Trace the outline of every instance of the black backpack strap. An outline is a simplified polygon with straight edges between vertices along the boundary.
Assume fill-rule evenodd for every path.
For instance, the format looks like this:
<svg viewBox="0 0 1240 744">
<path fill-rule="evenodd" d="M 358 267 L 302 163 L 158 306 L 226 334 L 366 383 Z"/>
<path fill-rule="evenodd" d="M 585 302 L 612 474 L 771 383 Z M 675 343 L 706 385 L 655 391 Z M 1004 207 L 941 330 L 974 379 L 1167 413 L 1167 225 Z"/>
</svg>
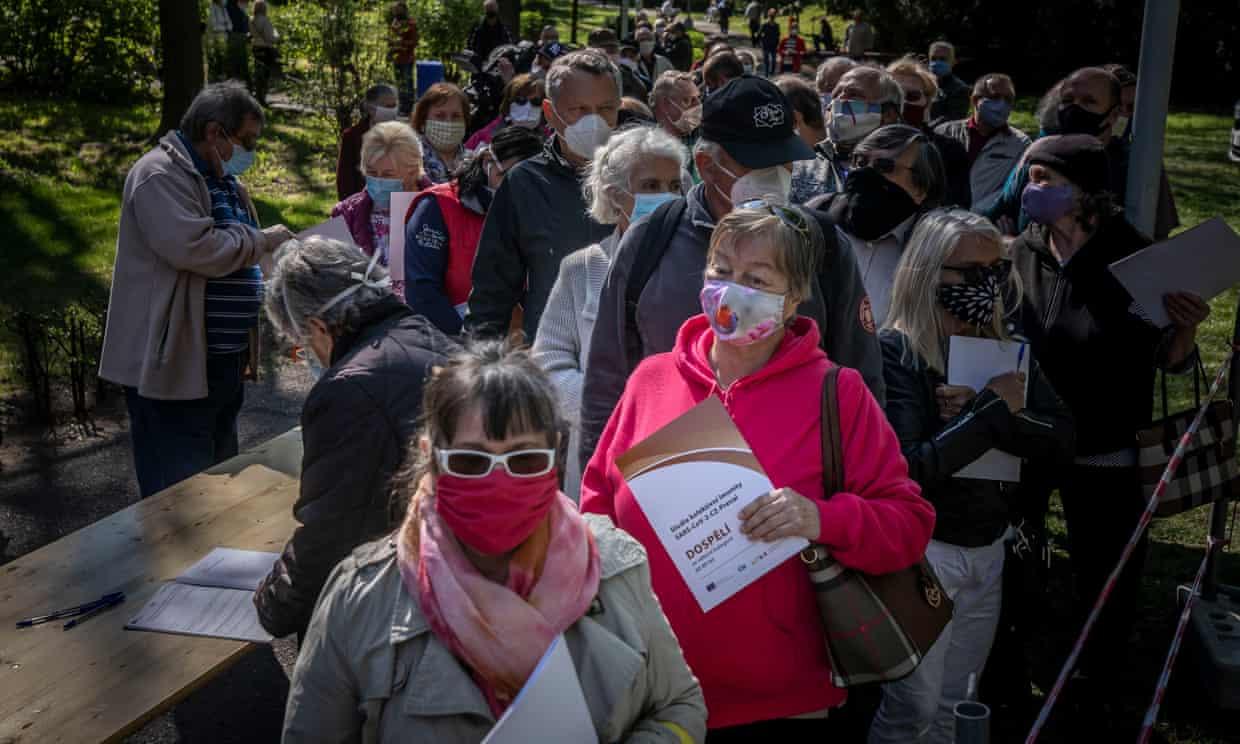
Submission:
<svg viewBox="0 0 1240 744">
<path fill-rule="evenodd" d="M 644 356 L 637 320 L 637 309 L 642 292 L 667 250 L 687 209 L 687 199 L 682 197 L 661 205 L 651 214 L 645 227 L 644 241 L 637 253 L 625 284 L 625 338 L 630 373 Z"/>
</svg>

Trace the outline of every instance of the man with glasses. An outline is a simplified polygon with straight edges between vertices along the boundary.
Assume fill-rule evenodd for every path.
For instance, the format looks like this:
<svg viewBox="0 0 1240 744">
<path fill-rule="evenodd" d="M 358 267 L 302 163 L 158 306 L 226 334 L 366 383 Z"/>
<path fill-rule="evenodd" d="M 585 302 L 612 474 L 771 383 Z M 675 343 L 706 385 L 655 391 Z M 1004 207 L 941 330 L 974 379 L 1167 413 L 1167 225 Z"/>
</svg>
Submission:
<svg viewBox="0 0 1240 744">
<path fill-rule="evenodd" d="M 124 186 L 112 288 L 99 376 L 125 388 L 136 472 L 141 495 L 147 497 L 238 453 L 237 417 L 244 399 L 243 380 L 251 367 L 264 279 L 257 263 L 294 235 L 282 224 L 260 230 L 254 204 L 238 178 L 250 165 L 265 119 L 259 103 L 237 82 L 210 85 L 194 99 L 177 130 L 170 132 L 129 171 Z"/>
<path fill-rule="evenodd" d="M 582 400 L 582 463 L 588 461 L 631 372 L 644 357 L 671 350 L 683 321 L 702 312 L 699 298 L 709 241 L 716 222 L 738 205 L 758 199 L 774 205 L 787 204 L 793 162 L 811 157 L 813 152 L 795 132 L 793 110 L 780 90 L 768 80 L 747 76 L 730 82 L 703 103 L 702 135 L 694 149 L 694 159 L 702 181 L 683 198 L 671 200 L 625 231 L 601 294 L 587 365 Z M 780 208 L 777 213 L 804 229 L 820 250 L 821 259 L 812 294 L 798 312 L 815 320 L 822 332 L 824 349 L 833 361 L 860 370 L 878 399 L 882 399 L 881 362 L 873 325 L 866 322 L 869 307 L 853 253 L 836 242 L 832 226 L 820 215 Z"/>
<path fill-rule="evenodd" d="M 970 168 L 969 175 L 973 210 L 980 211 L 989 208 L 1000 195 L 1005 181 L 1031 143 L 1031 137 L 1008 123 L 1015 99 L 1014 84 L 1008 75 L 993 73 L 980 77 L 974 84 L 971 101 L 972 113 L 970 118 L 944 122 L 935 127 L 935 133 L 959 142 L 966 150 Z"/>
</svg>

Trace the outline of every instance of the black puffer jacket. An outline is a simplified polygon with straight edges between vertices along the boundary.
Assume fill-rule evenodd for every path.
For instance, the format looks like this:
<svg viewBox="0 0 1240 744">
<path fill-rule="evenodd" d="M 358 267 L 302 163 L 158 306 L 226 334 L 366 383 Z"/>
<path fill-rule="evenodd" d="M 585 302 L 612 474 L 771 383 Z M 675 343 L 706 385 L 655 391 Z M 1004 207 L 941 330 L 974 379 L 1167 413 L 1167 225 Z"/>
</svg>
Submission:
<svg viewBox="0 0 1240 744">
<path fill-rule="evenodd" d="M 953 478 L 955 473 L 994 447 L 1026 460 L 1022 473 L 1028 473 L 1032 464 L 1052 470 L 1071 461 L 1073 450 L 1073 419 L 1035 363 L 1031 365 L 1027 408 L 1013 415 L 1000 397 L 989 389 L 982 390 L 959 416 L 945 423 L 940 417 L 934 389 L 946 381 L 909 348 L 906 337 L 898 331 L 884 330 L 880 335 L 887 395 L 886 412 L 908 462 L 910 476 L 922 486 L 922 495 L 933 504 L 937 515 L 933 539 L 964 547 L 979 547 L 996 541 L 1013 520 L 1017 485 L 988 480 Z"/>
<path fill-rule="evenodd" d="M 304 448 L 299 498 L 293 509 L 299 525 L 270 573 L 256 591 L 255 602 L 262 625 L 275 636 L 304 632 L 321 589 L 335 564 L 361 544 L 390 532 L 403 516 L 401 498 L 394 499 L 389 482 L 402 465 L 413 438 L 421 408 L 423 384 L 429 372 L 457 347 L 422 316 L 416 316 L 395 297 L 373 308 L 363 317 L 360 332 L 336 341 L 331 366 L 308 394 L 301 417 Z"/>
</svg>

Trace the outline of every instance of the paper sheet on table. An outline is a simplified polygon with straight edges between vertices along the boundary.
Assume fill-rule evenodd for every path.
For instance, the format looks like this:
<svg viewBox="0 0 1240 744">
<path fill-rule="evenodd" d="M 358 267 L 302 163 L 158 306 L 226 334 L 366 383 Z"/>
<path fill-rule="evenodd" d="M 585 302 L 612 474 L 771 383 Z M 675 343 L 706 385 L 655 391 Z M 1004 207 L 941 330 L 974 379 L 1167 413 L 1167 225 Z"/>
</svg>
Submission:
<svg viewBox="0 0 1240 744">
<path fill-rule="evenodd" d="M 391 221 L 389 237 L 389 260 L 388 269 L 393 282 L 393 290 L 402 300 L 405 296 L 405 271 L 404 262 L 405 258 L 406 216 L 413 200 L 419 192 L 396 192 L 391 195 Z"/>
<path fill-rule="evenodd" d="M 177 582 L 168 582 L 161 587 L 147 604 L 124 626 L 128 630 L 137 630 L 265 643 L 270 643 L 273 637 L 261 627 L 252 599 L 253 591 L 196 586 Z"/>
<path fill-rule="evenodd" d="M 1016 341 L 1003 342 L 984 338 L 954 336 L 950 337 L 947 384 L 967 386 L 979 392 L 996 376 L 1017 370 L 1028 373 L 1030 356 L 1028 346 Z M 1020 458 L 996 449 L 992 449 L 956 473 L 954 477 L 1016 482 L 1020 480 L 1021 466 Z M 1021 349 L 1023 345 L 1025 349 L 1022 359 Z"/>
<path fill-rule="evenodd" d="M 805 538 L 789 538 L 772 543 L 752 541 L 740 531 L 739 511 L 774 488 L 718 397 L 711 396 L 622 455 L 616 461 L 637 502 L 704 612 L 711 610 L 807 547 Z"/>
<path fill-rule="evenodd" d="M 1165 241 L 1155 244 L 1110 265 L 1110 270 L 1130 294 L 1148 319 L 1158 327 L 1168 327 L 1171 323 L 1161 300 L 1165 294 L 1182 291 L 1194 293 L 1207 301 L 1240 282 L 1240 238 L 1222 218 L 1216 217 Z"/>
<path fill-rule="evenodd" d="M 274 563 L 278 557 L 278 553 L 245 550 L 217 547 L 175 580 L 180 583 L 202 586 L 254 591 L 271 570 Z"/>
<path fill-rule="evenodd" d="M 571 656 L 561 634 L 554 640 L 522 689 L 507 710 L 481 744 L 525 744 L 529 742 L 552 744 L 597 744 L 598 740 Z"/>
<path fill-rule="evenodd" d="M 315 236 L 338 240 L 348 243 L 353 243 L 353 238 L 344 219 L 340 217 L 336 217 L 297 233 L 296 237 L 300 240 Z"/>
</svg>

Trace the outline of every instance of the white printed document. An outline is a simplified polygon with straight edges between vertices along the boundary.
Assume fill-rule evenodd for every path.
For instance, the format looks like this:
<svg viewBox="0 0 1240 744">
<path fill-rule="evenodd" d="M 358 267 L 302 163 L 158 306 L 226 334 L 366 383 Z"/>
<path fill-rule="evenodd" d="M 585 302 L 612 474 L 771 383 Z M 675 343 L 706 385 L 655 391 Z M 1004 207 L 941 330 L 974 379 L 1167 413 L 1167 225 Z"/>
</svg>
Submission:
<svg viewBox="0 0 1240 744">
<path fill-rule="evenodd" d="M 703 611 L 710 611 L 808 546 L 804 538 L 788 538 L 775 542 L 754 541 L 741 533 L 740 510 L 774 488 L 718 397 L 712 396 L 617 458 L 617 464 L 641 508 Z"/>
<path fill-rule="evenodd" d="M 950 340 L 947 378 L 948 384 L 967 386 L 980 394 L 991 379 L 1009 372 L 1020 371 L 1028 374 L 1031 353 L 1027 344 L 1015 341 L 1003 341 L 974 337 L 952 336 Z M 1021 473 L 1021 459 L 998 449 L 992 449 L 956 473 L 953 477 L 1019 482 Z"/>
<path fill-rule="evenodd" d="M 253 601 L 254 592 L 277 558 L 278 553 L 222 548 L 216 548 L 175 580 L 164 584 L 139 612 L 126 624 L 125 629 L 228 639 L 268 644 L 274 638 L 261 627 Z"/>
<path fill-rule="evenodd" d="M 389 238 L 389 258 L 388 269 L 393 282 L 393 290 L 400 298 L 405 299 L 405 276 L 406 216 L 413 201 L 419 192 L 396 192 L 391 195 L 391 205 L 390 209 L 391 219 Z"/>
<path fill-rule="evenodd" d="M 1180 291 L 1193 293 L 1207 301 L 1240 282 L 1240 238 L 1221 217 L 1216 217 L 1164 241 L 1152 245 L 1110 265 L 1110 270 L 1141 308 L 1150 322 L 1161 328 L 1172 324 L 1163 304 L 1163 295 Z"/>
<path fill-rule="evenodd" d="M 482 744 L 525 744 L 532 742 L 551 744 L 598 744 L 597 736 L 571 656 L 562 635 L 554 640 L 522 689 L 485 739 Z"/>
<path fill-rule="evenodd" d="M 303 240 L 315 236 L 342 241 L 349 244 L 353 244 L 353 238 L 344 219 L 340 217 L 336 217 L 297 233 L 297 240 Z"/>
</svg>

